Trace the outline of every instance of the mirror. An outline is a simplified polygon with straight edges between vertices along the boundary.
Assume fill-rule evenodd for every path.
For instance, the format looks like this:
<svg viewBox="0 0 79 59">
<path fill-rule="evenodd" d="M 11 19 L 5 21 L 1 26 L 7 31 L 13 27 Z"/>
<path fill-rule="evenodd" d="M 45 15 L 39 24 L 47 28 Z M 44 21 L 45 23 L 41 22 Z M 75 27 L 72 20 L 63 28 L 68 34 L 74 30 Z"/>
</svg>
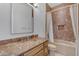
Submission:
<svg viewBox="0 0 79 59">
<path fill-rule="evenodd" d="M 11 6 L 11 15 L 12 13 L 11 18 L 12 22 L 11 20 L 12 24 L 12 33 L 32 33 L 33 31 L 33 24 L 34 26 L 33 22 L 32 11 L 32 7 L 25 3 L 12 3 Z"/>
</svg>

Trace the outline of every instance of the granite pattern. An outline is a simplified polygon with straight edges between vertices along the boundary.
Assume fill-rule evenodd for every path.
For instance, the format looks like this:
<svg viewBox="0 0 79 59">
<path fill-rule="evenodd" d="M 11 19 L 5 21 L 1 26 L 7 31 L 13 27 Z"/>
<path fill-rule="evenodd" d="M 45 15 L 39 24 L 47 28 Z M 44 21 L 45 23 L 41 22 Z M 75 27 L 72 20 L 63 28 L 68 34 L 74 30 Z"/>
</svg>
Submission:
<svg viewBox="0 0 79 59">
<path fill-rule="evenodd" d="M 72 23 L 71 19 L 70 10 L 69 8 L 66 8 L 59 10 L 52 13 L 52 15 L 53 21 L 52 19 L 53 23 L 53 25 L 54 29 L 53 27 L 54 32 L 53 30 L 54 34 L 53 32 L 54 36 L 54 39 L 61 40 L 70 41 L 71 42 L 75 42 L 74 31 L 73 33 Z"/>
<path fill-rule="evenodd" d="M 44 39 L 38 38 L 40 39 L 34 40 L 31 39 L 27 41 L 22 41 L 10 43 L 4 45 L 0 45 L 0 56 L 17 56 L 23 53 L 24 52 L 29 50 L 30 49 L 31 49 L 36 46 L 48 40 Z"/>
</svg>

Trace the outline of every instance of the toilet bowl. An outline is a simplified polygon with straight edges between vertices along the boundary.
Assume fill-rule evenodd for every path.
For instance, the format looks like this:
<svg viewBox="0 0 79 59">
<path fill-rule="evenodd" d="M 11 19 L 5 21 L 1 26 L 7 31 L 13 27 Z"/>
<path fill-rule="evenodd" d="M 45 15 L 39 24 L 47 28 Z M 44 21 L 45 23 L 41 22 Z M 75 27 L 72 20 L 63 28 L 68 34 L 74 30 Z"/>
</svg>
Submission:
<svg viewBox="0 0 79 59">
<path fill-rule="evenodd" d="M 55 54 L 56 49 L 56 45 L 52 43 L 49 43 L 48 46 L 49 54 L 50 56 L 54 56 Z"/>
</svg>

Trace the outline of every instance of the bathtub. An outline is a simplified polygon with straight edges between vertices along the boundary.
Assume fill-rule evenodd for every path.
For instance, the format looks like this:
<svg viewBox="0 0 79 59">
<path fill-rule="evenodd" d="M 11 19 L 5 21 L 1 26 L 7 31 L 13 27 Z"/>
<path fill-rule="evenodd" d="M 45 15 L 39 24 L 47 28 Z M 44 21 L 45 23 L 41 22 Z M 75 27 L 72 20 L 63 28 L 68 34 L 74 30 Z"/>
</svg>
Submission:
<svg viewBox="0 0 79 59">
<path fill-rule="evenodd" d="M 71 42 L 62 40 L 55 40 L 54 44 L 56 45 L 56 52 L 63 54 L 65 56 L 75 56 L 75 49 L 76 45 L 75 47 L 75 42 Z"/>
</svg>

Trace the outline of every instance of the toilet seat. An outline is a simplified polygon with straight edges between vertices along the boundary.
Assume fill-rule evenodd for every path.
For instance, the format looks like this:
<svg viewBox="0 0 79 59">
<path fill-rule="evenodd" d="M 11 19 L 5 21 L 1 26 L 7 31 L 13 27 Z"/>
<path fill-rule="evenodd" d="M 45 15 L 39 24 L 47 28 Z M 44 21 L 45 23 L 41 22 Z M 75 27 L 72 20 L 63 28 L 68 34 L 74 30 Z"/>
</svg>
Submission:
<svg viewBox="0 0 79 59">
<path fill-rule="evenodd" d="M 48 46 L 49 50 L 56 50 L 56 45 L 52 43 L 49 43 Z"/>
</svg>

